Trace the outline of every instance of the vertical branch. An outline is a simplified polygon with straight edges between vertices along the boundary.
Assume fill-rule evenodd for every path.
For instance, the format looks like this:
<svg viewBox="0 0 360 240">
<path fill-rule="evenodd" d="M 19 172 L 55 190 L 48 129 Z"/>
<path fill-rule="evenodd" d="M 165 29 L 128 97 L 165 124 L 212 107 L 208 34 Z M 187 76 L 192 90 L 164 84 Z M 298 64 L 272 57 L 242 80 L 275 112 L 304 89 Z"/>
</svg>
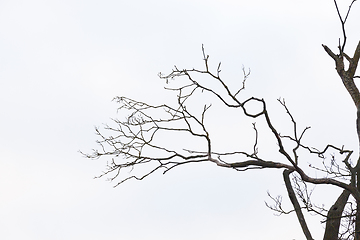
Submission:
<svg viewBox="0 0 360 240">
<path fill-rule="evenodd" d="M 338 240 L 338 238 L 340 226 L 342 214 L 346 205 L 347 202 L 350 195 L 350 191 L 344 190 L 338 198 L 336 202 L 333 204 L 328 213 L 327 218 L 325 232 L 323 240 Z"/>
<path fill-rule="evenodd" d="M 353 239 L 357 240 L 360 240 L 360 202 L 358 201 L 356 201 L 356 205 L 355 222 L 355 238 Z M 360 177 L 359 170 L 357 170 L 357 187 L 358 191 L 360 187 Z M 357 120 L 359 121 L 359 117 Z M 359 162 L 358 163 L 359 165 Z"/>
<path fill-rule="evenodd" d="M 344 49 L 346 42 L 346 37 L 347 39 L 346 35 L 344 22 L 341 16 L 336 0 L 334 0 L 334 1 L 338 15 L 340 19 L 342 27 L 342 29 L 344 40 L 342 47 L 340 47 L 340 38 L 339 41 L 339 47 L 341 54 L 344 50 Z"/>
<path fill-rule="evenodd" d="M 341 22 L 343 35 L 344 39 L 342 46 L 340 48 L 340 41 L 339 43 L 339 47 L 341 54 L 342 52 L 343 54 L 346 43 L 347 38 L 345 28 L 345 24 L 350 12 L 351 8 L 353 4 L 356 0 L 353 0 L 349 6 L 347 13 L 344 20 L 342 17 L 340 11 L 337 4 L 336 0 L 334 0 L 335 5 L 339 18 Z"/>
</svg>

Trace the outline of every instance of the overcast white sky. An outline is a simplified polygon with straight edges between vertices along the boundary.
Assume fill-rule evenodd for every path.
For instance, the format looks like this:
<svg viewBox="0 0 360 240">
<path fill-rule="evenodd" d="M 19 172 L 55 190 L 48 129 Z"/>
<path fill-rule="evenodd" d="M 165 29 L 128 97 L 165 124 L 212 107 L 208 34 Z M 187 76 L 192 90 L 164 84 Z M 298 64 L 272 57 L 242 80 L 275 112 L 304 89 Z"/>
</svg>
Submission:
<svg viewBox="0 0 360 240">
<path fill-rule="evenodd" d="M 241 65 L 252 69 L 247 91 L 259 97 L 265 97 L 276 112 L 278 96 L 284 97 L 301 126 L 312 125 L 308 140 L 322 146 L 327 142 L 356 149 L 355 109 L 336 74 L 333 62 L 320 46 L 325 43 L 335 51 L 341 32 L 333 1 L 325 0 L 310 0 L 294 1 L 282 0 L 266 1 L 156 0 L 152 1 L 94 0 L 31 1 L 1 0 L 0 5 L 0 108 L 1 112 L 0 141 L 0 239 L 69 240 L 88 239 L 166 240 L 269 239 L 304 239 L 294 215 L 277 217 L 264 204 L 268 190 L 275 194 L 284 194 L 280 171 L 237 172 L 207 164 L 201 164 L 178 168 L 165 175 L 157 174 L 141 182 L 131 181 L 115 189 L 105 179 L 93 180 L 105 167 L 105 162 L 86 160 L 77 151 L 88 151 L 96 146 L 94 128 L 116 116 L 116 104 L 111 101 L 114 96 L 126 96 L 157 103 L 170 97 L 163 89 L 164 83 L 156 77 L 158 72 L 169 72 L 174 64 L 182 68 L 202 67 L 201 43 L 205 45 L 206 50 L 214 64 L 222 62 L 224 78 L 233 81 L 241 78 Z M 348 20 L 348 51 L 351 56 L 360 37 L 360 6 L 355 2 L 353 11 Z M 316 239 L 320 239 L 323 231 L 318 219 L 313 219 L 310 226 Z M 224 141 L 236 141 L 239 136 L 229 136 Z M 347 1 L 341 4 L 343 12 L 347 10 Z M 281 126 L 283 119 L 279 118 L 275 122 Z"/>
</svg>

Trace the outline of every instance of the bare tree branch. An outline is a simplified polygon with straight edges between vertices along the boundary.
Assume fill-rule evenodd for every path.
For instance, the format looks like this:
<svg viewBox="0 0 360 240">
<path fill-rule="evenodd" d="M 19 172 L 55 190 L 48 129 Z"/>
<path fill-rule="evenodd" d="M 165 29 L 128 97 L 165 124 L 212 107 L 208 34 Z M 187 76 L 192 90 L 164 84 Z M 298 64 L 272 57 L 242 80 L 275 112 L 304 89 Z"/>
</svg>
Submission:
<svg viewBox="0 0 360 240">
<path fill-rule="evenodd" d="M 352 164 L 353 151 L 327 143 L 323 144 L 324 147 L 308 146 L 303 140 L 310 127 L 299 129 L 297 121 L 283 99 L 278 99 L 287 116 L 282 122 L 289 122 L 292 126 L 290 131 L 280 134 L 279 127 L 274 124 L 267 103 L 263 98 L 252 96 L 244 99 L 240 97 L 244 91 L 250 72 L 242 68 L 242 79 L 234 87 L 222 78 L 221 69 L 221 61 L 213 71 L 209 66 L 209 56 L 202 45 L 202 56 L 204 65 L 202 69 L 182 69 L 175 66 L 169 74 L 159 73 L 159 77 L 167 83 L 165 89 L 174 93 L 175 103 L 156 105 L 123 97 L 113 98 L 119 104 L 118 111 L 124 119 L 113 119 L 112 125 L 105 125 L 103 129 L 96 128 L 99 147 L 89 154 L 81 153 L 90 159 L 108 158 L 107 168 L 99 177 L 107 176 L 110 181 L 116 181 L 115 186 L 132 179 L 141 180 L 159 171 L 164 174 L 172 169 L 183 165 L 206 162 L 237 171 L 246 171 L 256 169 L 282 169 L 285 185 L 294 210 L 283 210 L 281 196 L 273 197 L 269 194 L 275 205 L 266 204 L 270 208 L 280 214 L 296 213 L 297 217 L 307 239 L 313 239 L 304 218 L 303 210 L 325 218 L 326 227 L 324 239 L 329 240 L 341 238 L 360 240 L 360 158 Z M 253 120 L 254 139 L 252 145 L 222 152 L 214 147 L 212 130 L 208 125 L 209 113 L 217 111 L 217 105 L 205 101 L 200 103 L 195 97 L 199 94 L 204 94 L 219 102 L 221 106 L 241 111 L 245 117 Z M 360 40 L 353 55 L 345 53 L 347 38 L 345 27 L 351 8 L 356 0 L 352 1 L 344 18 L 341 16 L 337 1 L 333 0 L 342 26 L 343 42 L 339 42 L 339 53 L 335 54 L 328 46 L 322 45 L 327 54 L 334 60 L 337 72 L 357 109 L 357 132 L 360 142 L 360 93 L 354 81 L 357 68 L 360 57 Z M 313 189 L 307 186 L 328 185 L 340 188 L 343 192 L 329 210 L 312 200 Z M 265 130 L 270 136 L 269 141 L 273 141 L 277 155 L 271 157 L 263 150 L 259 136 Z M 320 161 L 308 163 L 308 156 Z M 254 112 L 253 104 L 261 106 Z M 348 69 L 345 68 L 344 60 L 348 62 Z M 235 135 L 232 131 L 228 135 Z"/>
<path fill-rule="evenodd" d="M 288 192 L 288 195 L 294 207 L 294 209 L 297 215 L 297 217 L 302 228 L 303 232 L 306 237 L 307 240 L 313 240 L 312 236 L 308 227 L 305 219 L 295 193 L 292 186 L 291 187 L 291 182 L 289 176 L 291 172 L 292 171 L 286 170 L 283 171 L 283 176 L 286 188 Z"/>
</svg>

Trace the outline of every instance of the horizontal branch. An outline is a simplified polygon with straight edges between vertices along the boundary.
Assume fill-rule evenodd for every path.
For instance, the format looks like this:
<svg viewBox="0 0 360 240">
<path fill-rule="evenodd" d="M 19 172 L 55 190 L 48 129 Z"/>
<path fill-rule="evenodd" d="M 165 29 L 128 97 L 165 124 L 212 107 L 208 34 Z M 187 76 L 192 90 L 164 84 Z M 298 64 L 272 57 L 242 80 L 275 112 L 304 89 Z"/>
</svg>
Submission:
<svg viewBox="0 0 360 240">
<path fill-rule="evenodd" d="M 269 161 L 250 160 L 242 162 L 240 162 L 230 163 L 229 166 L 233 168 L 245 168 L 251 166 L 257 166 L 263 168 L 276 168 L 278 169 L 283 168 L 291 170 L 295 170 L 295 168 L 293 166 L 277 162 Z"/>
</svg>

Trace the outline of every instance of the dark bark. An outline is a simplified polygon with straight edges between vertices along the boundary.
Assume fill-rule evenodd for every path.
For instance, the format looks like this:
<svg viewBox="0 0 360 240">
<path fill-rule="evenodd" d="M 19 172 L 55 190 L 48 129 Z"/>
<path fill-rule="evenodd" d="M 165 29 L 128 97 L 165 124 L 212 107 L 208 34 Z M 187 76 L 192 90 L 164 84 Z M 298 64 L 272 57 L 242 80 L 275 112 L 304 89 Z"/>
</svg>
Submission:
<svg viewBox="0 0 360 240">
<path fill-rule="evenodd" d="M 352 99 L 357 109 L 357 113 L 356 128 L 359 142 L 360 144 L 360 94 L 358 89 L 354 81 L 357 68 L 360 57 L 360 40 L 352 58 L 342 51 L 344 51 L 345 42 L 342 49 L 340 47 L 340 53 L 337 55 L 332 52 L 327 46 L 323 45 L 324 49 L 333 59 L 335 61 L 336 69 L 345 87 Z M 360 240 L 360 200 L 356 198 L 357 206 L 355 221 L 355 229 L 354 240 Z M 339 228 L 340 226 L 332 222 L 336 220 L 330 220 L 331 224 L 329 224 L 327 224 L 325 233 L 324 240 L 333 239 L 337 239 L 337 235 L 334 236 L 335 227 Z M 360 161 L 358 161 L 355 168 L 352 170 L 352 174 L 356 176 L 356 192 L 359 193 L 360 191 Z M 344 58 L 349 62 L 349 66 L 347 70 L 345 70 Z M 341 21 L 344 28 L 345 21 Z M 329 210 L 329 214 L 334 211 Z M 330 226 L 328 231 L 328 225 Z M 346 192 L 346 190 L 343 191 Z M 333 236 L 333 238 L 330 237 Z"/>
<path fill-rule="evenodd" d="M 354 236 L 355 235 L 354 239 L 356 240 L 360 240 L 360 204 L 358 200 L 356 206 L 357 206 L 355 220 L 355 232 Z M 357 174 L 357 184 L 358 190 L 360 186 L 359 182 L 360 180 L 360 176 L 358 171 Z M 358 119 L 359 121 L 359 118 Z"/>
<path fill-rule="evenodd" d="M 354 55 L 350 62 L 349 68 L 348 70 L 351 76 L 354 77 L 356 73 L 356 71 L 360 57 L 360 41 L 359 41 L 356 49 L 354 53 Z"/>
<path fill-rule="evenodd" d="M 283 176 L 286 188 L 288 192 L 288 195 L 294 207 L 297 217 L 302 228 L 303 232 L 306 237 L 307 240 L 313 240 L 313 239 L 309 230 L 305 219 L 303 214 L 299 203 L 296 197 L 296 195 L 291 184 L 291 182 L 289 176 L 291 172 L 291 171 L 286 169 L 286 170 L 283 171 Z"/>
<path fill-rule="evenodd" d="M 342 52 L 341 53 L 337 55 L 332 52 L 326 45 L 323 45 L 324 49 L 333 59 L 335 61 L 336 69 L 345 87 L 352 98 L 352 99 L 354 103 L 358 110 L 360 107 L 360 94 L 358 89 L 354 82 L 354 77 L 357 67 L 360 55 L 360 40 L 355 51 L 353 58 L 351 58 L 346 54 Z M 345 70 L 344 57 L 349 61 L 349 66 L 348 70 Z"/>
<path fill-rule="evenodd" d="M 359 144 L 360 142 L 360 109 L 358 109 L 357 112 L 356 126 L 358 138 L 359 140 Z"/>
<path fill-rule="evenodd" d="M 323 240 L 338 240 L 339 230 L 340 229 L 341 217 L 347 202 L 350 195 L 350 191 L 344 190 L 338 198 L 337 200 L 332 206 L 328 212 L 327 217 L 325 232 Z"/>
</svg>

